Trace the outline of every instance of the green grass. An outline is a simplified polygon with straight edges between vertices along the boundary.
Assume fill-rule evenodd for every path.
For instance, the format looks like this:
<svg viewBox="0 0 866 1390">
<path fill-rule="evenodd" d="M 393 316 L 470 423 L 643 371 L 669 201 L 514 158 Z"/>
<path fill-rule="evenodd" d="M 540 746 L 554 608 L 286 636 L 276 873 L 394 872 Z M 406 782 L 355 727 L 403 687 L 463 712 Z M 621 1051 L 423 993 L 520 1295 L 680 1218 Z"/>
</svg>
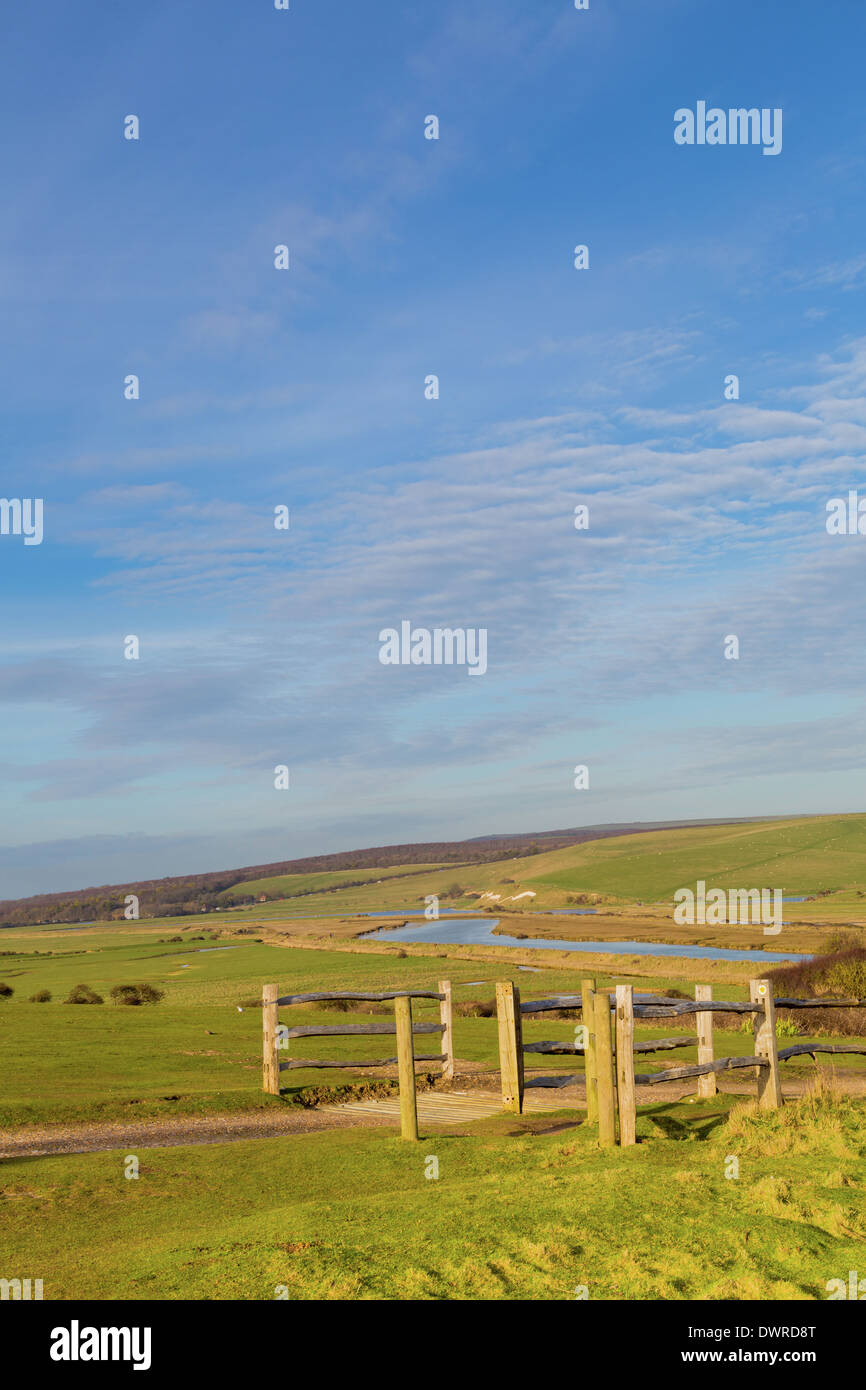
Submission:
<svg viewBox="0 0 866 1390">
<path fill-rule="evenodd" d="M 426 872 L 439 866 L 433 865 L 399 866 L 368 869 L 351 869 L 301 874 L 286 874 L 252 880 L 236 884 L 222 893 L 220 897 L 227 899 L 263 893 L 271 897 L 285 898 L 326 892 L 345 884 L 356 884 L 359 880 L 374 885 L 380 881 L 395 877 L 411 879 L 413 872 Z"/>
<path fill-rule="evenodd" d="M 573 1299 L 582 1284 L 591 1299 L 824 1299 L 828 1279 L 846 1276 L 866 1235 L 864 1172 L 866 1117 L 863 1106 L 839 1099 L 798 1102 L 772 1114 L 736 1109 L 720 1098 L 691 1105 L 661 1105 L 639 1115 L 636 1148 L 600 1151 L 586 1125 L 544 1133 L 580 1118 L 569 1112 L 530 1117 L 505 1117 L 426 1135 L 418 1145 L 402 1143 L 392 1131 L 347 1130 L 225 1145 L 140 1151 L 140 1177 L 124 1178 L 126 1151 L 4 1163 L 0 1175 L 5 1271 L 45 1279 L 45 1299 L 272 1299 L 281 1284 L 293 1299 Z M 439 1160 L 439 1180 L 424 1178 L 431 1154 Z M 726 1178 L 732 1154 L 739 1160 L 739 1178 Z"/>
<path fill-rule="evenodd" d="M 469 893 L 498 892 L 502 910 L 525 910 L 566 905 L 571 894 L 596 894 L 605 903 L 616 905 L 671 903 L 676 890 L 703 879 L 710 888 L 780 887 L 787 897 L 830 892 L 813 903 L 786 906 L 786 916 L 866 916 L 866 815 L 845 815 L 649 832 L 599 840 L 531 856 L 465 866 L 451 865 L 403 878 L 397 870 L 387 879 L 383 870 L 371 871 L 371 877 L 384 879 L 319 895 L 294 898 L 290 912 L 301 915 L 306 912 L 357 913 L 420 907 L 428 894 L 438 894 L 446 905 L 470 908 L 478 902 Z M 529 890 L 537 895 L 514 906 L 507 900 Z M 460 899 L 445 896 L 455 882 L 467 890 Z"/>
<path fill-rule="evenodd" d="M 21 953 L 0 958 L 0 976 L 15 987 L 13 999 L 0 1003 L 0 1039 L 16 1065 L 4 1069 L 0 1086 L 0 1124 L 55 1123 L 270 1110 L 295 1101 L 308 1087 L 364 1085 L 365 1074 L 359 1071 L 300 1069 L 284 1076 L 281 1100 L 261 1091 L 261 1015 L 248 1001 L 260 999 L 263 980 L 277 981 L 282 992 L 410 987 L 433 988 L 440 977 L 452 979 L 455 1000 L 493 999 L 496 978 L 514 978 L 527 1000 L 556 992 L 579 992 L 584 965 L 529 974 L 502 964 L 419 955 L 402 958 L 374 953 L 283 948 L 249 941 L 227 950 L 213 950 L 213 941 L 165 944 L 143 923 L 136 932 L 113 926 L 71 934 L 20 929 L 3 934 L 7 949 L 16 941 Z M 498 1067 L 496 1019 L 456 1018 L 455 1056 L 480 1070 Z M 297 1040 L 291 1055 L 328 1058 L 393 1056 L 393 1038 Z M 162 1003 L 133 1008 L 111 1004 L 108 992 L 114 984 L 145 981 L 166 991 Z M 525 1021 L 525 1040 L 573 1039 L 574 1023 L 550 1019 Z M 282 1013 L 283 1021 L 321 1024 L 365 1020 L 300 1005 Z M 744 1055 L 752 1049 L 750 1036 L 717 1030 L 717 1055 Z M 90 985 L 108 1001 L 102 1006 L 62 1004 L 71 987 L 81 981 Z M 691 1047 L 638 1063 L 639 1069 L 653 1070 L 697 1060 Z M 559 1074 L 582 1069 L 582 1062 L 568 1057 L 532 1057 L 530 1064 Z M 636 988 L 666 989 L 683 982 L 671 977 L 628 976 Z M 415 1001 L 415 1018 L 430 1021 L 437 1019 L 435 1002 Z M 656 1027 L 637 1027 L 637 1039 L 661 1036 L 673 1030 L 662 1019 Z M 786 1075 L 809 1075 L 813 1064 L 807 1059 L 786 1064 Z M 47 987 L 55 998 L 48 1004 L 28 1004 L 29 995 Z M 724 997 L 745 999 L 744 986 L 724 985 Z M 839 1056 L 839 1068 L 862 1068 L 862 1058 Z M 608 987 L 625 977 L 614 973 L 597 975 L 599 986 Z M 53 948 L 61 955 L 32 954 L 34 945 L 42 952 Z"/>
<path fill-rule="evenodd" d="M 627 900 L 670 901 L 677 888 L 693 885 L 699 879 L 721 888 L 770 886 L 782 888 L 786 895 L 801 895 L 831 889 L 866 890 L 866 815 L 851 815 L 745 825 L 689 828 L 601 840 L 544 855 L 545 864 L 527 862 L 520 881 L 575 891 L 591 890 Z"/>
<path fill-rule="evenodd" d="M 849 1099 L 790 1102 L 777 1114 L 757 1114 L 721 1095 L 713 1100 L 653 1105 L 639 1114 L 637 1148 L 602 1152 L 577 1112 L 508 1117 L 429 1132 L 419 1145 L 404 1144 L 391 1130 L 338 1130 L 197 1147 L 141 1150 L 139 1179 L 124 1178 L 125 1159 L 134 1150 L 0 1162 L 0 1221 L 6 1274 L 43 1278 L 46 1298 L 273 1298 L 280 1284 L 296 1299 L 573 1299 L 580 1284 L 596 1299 L 824 1298 L 827 1279 L 844 1277 L 866 1233 L 863 1178 L 866 1105 Z M 20 928 L 1 934 L 0 974 L 16 991 L 0 1008 L 0 1047 L 13 1062 L 0 1072 L 0 1124 L 11 1126 L 279 1111 L 315 1088 L 370 1084 L 370 1073 L 337 1070 L 285 1072 L 283 1097 L 261 1092 L 261 1017 L 253 1001 L 269 979 L 284 992 L 433 986 L 441 976 L 452 979 L 456 1002 L 492 998 L 496 978 L 517 980 L 525 999 L 578 991 L 586 960 L 524 972 L 503 962 L 394 952 L 370 945 L 349 949 L 281 947 L 248 939 L 191 941 L 227 919 L 187 920 L 182 944 L 160 941 L 178 930 L 174 923 L 103 924 L 73 930 Z M 455 1054 L 473 1070 L 495 1069 L 498 1059 L 496 1019 L 456 1018 Z M 148 982 L 166 991 L 164 1001 L 147 1007 L 73 1006 L 60 1002 L 81 981 L 107 998 L 114 984 Z M 600 988 L 625 978 L 638 989 L 684 987 L 674 958 L 667 976 L 640 975 L 641 961 L 610 958 L 610 971 L 595 971 Z M 342 1057 L 358 1043 L 338 1038 L 295 1040 L 292 1055 Z M 524 1021 L 525 1040 L 574 1037 L 574 1021 L 548 1018 Z M 716 1055 L 749 1055 L 753 1039 L 741 1031 L 717 1029 Z M 639 1072 L 695 1061 L 694 1047 L 636 1059 Z M 294 1022 L 364 1021 L 306 1005 L 282 1013 Z M 559 1074 L 583 1069 L 575 1058 L 528 1056 L 528 1064 Z M 669 1020 L 637 1027 L 637 1040 L 679 1031 Z M 362 1042 L 364 1056 L 391 1055 L 392 1038 Z M 716 978 L 716 995 L 742 1000 L 746 990 Z M 814 1074 L 813 1062 L 785 1063 L 785 1077 Z M 424 1178 L 427 1156 L 439 1158 L 439 1180 Z M 731 1154 L 740 1160 L 739 1180 L 724 1178 Z M 435 1003 L 417 1003 L 416 1018 L 435 1018 Z M 862 1070 L 862 1059 L 839 1056 L 834 1066 Z M 40 988 L 53 992 L 47 1005 L 26 1002 Z"/>
</svg>

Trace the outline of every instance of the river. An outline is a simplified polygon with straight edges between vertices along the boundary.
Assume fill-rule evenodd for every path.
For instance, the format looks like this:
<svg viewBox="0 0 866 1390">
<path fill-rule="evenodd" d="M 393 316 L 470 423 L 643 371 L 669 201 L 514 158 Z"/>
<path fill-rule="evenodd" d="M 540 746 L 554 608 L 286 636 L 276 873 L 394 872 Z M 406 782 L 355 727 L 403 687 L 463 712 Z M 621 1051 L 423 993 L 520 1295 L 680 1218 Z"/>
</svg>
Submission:
<svg viewBox="0 0 866 1390">
<path fill-rule="evenodd" d="M 425 944 L 512 946 L 519 948 L 635 955 L 684 957 L 761 963 L 768 962 L 798 961 L 807 958 L 801 953 L 787 953 L 765 950 L 752 951 L 684 944 L 680 945 L 650 942 L 626 941 L 582 941 L 529 938 L 522 939 L 503 934 L 494 934 L 494 928 L 498 923 L 496 918 L 427 921 L 396 929 L 383 928 L 364 934 L 362 939 Z"/>
</svg>

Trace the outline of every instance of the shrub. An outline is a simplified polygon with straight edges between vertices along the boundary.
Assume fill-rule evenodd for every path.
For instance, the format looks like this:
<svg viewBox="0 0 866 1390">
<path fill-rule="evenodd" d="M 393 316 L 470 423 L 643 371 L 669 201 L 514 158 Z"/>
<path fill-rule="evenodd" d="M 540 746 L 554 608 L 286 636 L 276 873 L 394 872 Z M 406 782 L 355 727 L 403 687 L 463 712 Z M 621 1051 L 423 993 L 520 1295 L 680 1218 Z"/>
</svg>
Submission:
<svg viewBox="0 0 866 1390">
<path fill-rule="evenodd" d="M 103 998 L 99 995 L 88 985 L 83 983 L 75 986 L 71 991 L 65 1002 L 69 1004 L 104 1004 Z"/>
<path fill-rule="evenodd" d="M 117 1003 L 138 1003 L 137 992 L 135 985 L 116 985 L 111 988 L 110 993 L 111 998 Z"/>
<path fill-rule="evenodd" d="M 857 949 L 865 944 L 862 934 L 854 931 L 836 930 L 828 937 L 826 948 L 827 954 L 837 954 Z"/>
<path fill-rule="evenodd" d="M 30 1002 L 37 1003 L 49 1002 L 53 996 L 48 989 L 43 989 L 30 996 Z"/>
<path fill-rule="evenodd" d="M 112 998 L 116 1004 L 134 1006 L 157 1002 L 164 997 L 164 992 L 147 983 L 115 985 L 110 992 Z"/>
<path fill-rule="evenodd" d="M 7 999 L 11 997 L 14 992 L 13 988 L 3 981 L 0 981 L 0 999 L 6 998 Z"/>
<path fill-rule="evenodd" d="M 866 949 L 856 949 L 837 954 L 826 974 L 826 984 L 829 992 L 855 996 L 859 999 L 866 998 Z"/>
<path fill-rule="evenodd" d="M 773 970 L 770 975 L 776 997 L 819 998 L 824 995 L 851 996 L 861 999 L 866 998 L 866 947 L 855 947 L 825 954 Z M 811 1037 L 824 1034 L 859 1036 L 863 1034 L 866 1015 L 863 1007 L 830 1008 L 808 1011 L 808 1032 Z M 798 1010 L 794 1018 L 801 1024 L 807 1022 Z M 778 1011 L 781 1017 L 791 1017 L 783 1008 Z"/>
<path fill-rule="evenodd" d="M 490 1018 L 496 1016 L 496 1006 L 495 999 L 488 1000 L 471 1000 L 454 1003 L 454 1013 L 459 1017 L 477 1017 Z"/>
</svg>

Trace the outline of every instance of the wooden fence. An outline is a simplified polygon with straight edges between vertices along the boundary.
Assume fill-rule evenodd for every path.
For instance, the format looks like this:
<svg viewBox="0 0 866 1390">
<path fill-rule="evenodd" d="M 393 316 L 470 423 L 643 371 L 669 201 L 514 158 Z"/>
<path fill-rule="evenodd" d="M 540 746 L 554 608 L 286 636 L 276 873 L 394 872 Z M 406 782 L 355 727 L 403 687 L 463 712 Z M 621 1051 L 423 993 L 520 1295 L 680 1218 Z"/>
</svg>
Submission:
<svg viewBox="0 0 866 1390">
<path fill-rule="evenodd" d="M 617 1143 L 617 1113 L 619 1118 L 619 1144 L 626 1146 L 636 1143 L 636 1086 L 696 1078 L 699 1097 L 711 1097 L 717 1093 L 716 1074 L 724 1070 L 754 1068 L 760 1106 L 773 1109 L 782 1104 L 779 1064 L 795 1056 L 822 1053 L 866 1053 L 864 1044 L 838 1045 L 813 1042 L 778 1049 L 775 1010 L 865 1006 L 866 1000 L 852 998 L 774 999 L 769 979 L 750 980 L 750 1002 L 713 1001 L 711 985 L 696 985 L 694 1002 L 649 994 L 635 994 L 631 985 L 618 985 L 614 991 L 597 990 L 593 979 L 583 979 L 580 994 L 563 994 L 521 1003 L 519 988 L 510 982 L 497 983 L 501 1086 L 504 1109 L 522 1114 L 524 1090 L 530 1087 L 563 1087 L 575 1081 L 575 1073 L 524 1078 L 524 1053 L 583 1055 L 585 1068 L 587 1123 L 597 1123 L 600 1145 L 611 1146 Z M 754 1016 L 754 1056 L 714 1058 L 713 1014 L 717 1012 L 750 1014 Z M 562 1008 L 581 1008 L 580 1041 L 552 1040 L 523 1044 L 522 1016 Z M 634 1018 L 678 1018 L 695 1014 L 697 1033 L 635 1043 Z M 697 1046 L 698 1063 L 647 1074 L 634 1074 L 634 1055 Z"/>
<path fill-rule="evenodd" d="M 277 984 L 264 984 L 262 995 L 263 1059 L 263 1090 L 271 1094 L 280 1094 L 279 1072 L 287 1070 L 329 1068 L 357 1069 L 398 1064 L 402 1138 L 418 1140 L 417 1111 L 414 1068 L 416 1062 L 441 1062 L 443 1079 L 452 1079 L 454 1070 L 452 993 L 450 981 L 439 981 L 438 991 L 413 990 L 378 992 L 347 991 L 323 992 L 279 996 Z M 341 1000 L 360 1001 L 394 1001 L 394 1021 L 363 1024 L 281 1026 L 278 1019 L 278 1008 L 298 1004 Z M 294 1057 L 280 1062 L 279 1053 L 287 1048 L 289 1039 L 304 1037 L 360 1036 L 396 1035 L 397 1056 L 368 1060 L 329 1060 Z M 412 998 L 439 1000 L 440 1023 L 413 1023 L 411 1003 Z M 415 1055 L 413 1035 L 441 1033 L 441 1052 L 436 1054 Z"/>
</svg>

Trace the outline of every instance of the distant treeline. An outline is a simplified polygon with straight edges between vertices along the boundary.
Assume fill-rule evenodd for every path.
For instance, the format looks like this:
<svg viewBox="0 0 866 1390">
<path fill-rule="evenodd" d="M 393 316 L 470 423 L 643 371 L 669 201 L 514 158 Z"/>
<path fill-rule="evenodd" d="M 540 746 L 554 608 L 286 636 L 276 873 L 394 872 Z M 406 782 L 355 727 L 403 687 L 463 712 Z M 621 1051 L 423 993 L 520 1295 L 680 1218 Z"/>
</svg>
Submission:
<svg viewBox="0 0 866 1390">
<path fill-rule="evenodd" d="M 335 853 L 211 873 L 96 887 L 0 902 L 0 926 L 73 923 L 124 918 L 125 897 L 132 893 L 138 898 L 141 917 L 164 917 L 197 914 L 230 905 L 219 896 L 227 889 L 249 881 L 281 875 L 439 863 L 470 864 L 531 855 L 571 844 L 592 836 L 577 830 L 569 832 L 541 832 L 525 838 L 514 836 L 466 841 L 398 845 Z M 255 893 L 232 895 L 232 907 L 257 902 Z"/>
</svg>

